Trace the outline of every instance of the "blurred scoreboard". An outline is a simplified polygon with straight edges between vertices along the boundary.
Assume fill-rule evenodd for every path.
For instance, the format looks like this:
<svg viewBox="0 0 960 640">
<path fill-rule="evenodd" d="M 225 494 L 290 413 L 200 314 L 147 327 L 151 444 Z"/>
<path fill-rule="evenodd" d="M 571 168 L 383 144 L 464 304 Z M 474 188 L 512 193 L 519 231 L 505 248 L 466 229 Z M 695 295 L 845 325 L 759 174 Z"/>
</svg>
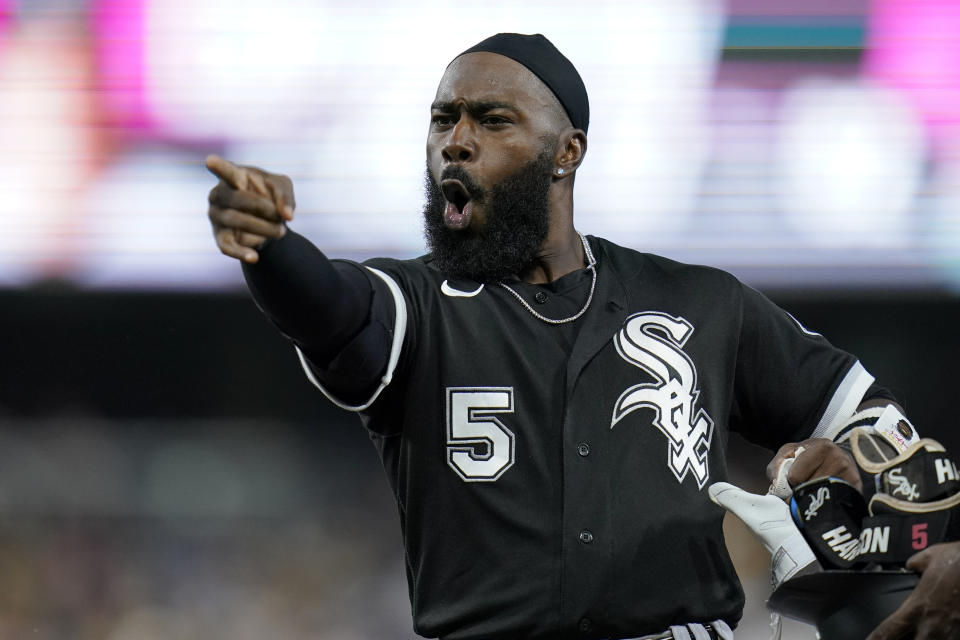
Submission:
<svg viewBox="0 0 960 640">
<path fill-rule="evenodd" d="M 645 2 L 486 1 L 482 7 L 430 0 L 407 2 L 112 0 L 0 0 L 0 286 L 20 287 L 54 279 L 83 287 L 209 289 L 238 286 L 240 270 L 214 247 L 205 214 L 207 192 L 215 181 L 201 166 L 209 151 L 293 176 L 297 191 L 297 228 L 331 255 L 361 259 L 378 255 L 413 256 L 423 252 L 421 208 L 428 107 L 446 63 L 461 51 L 495 31 L 541 32 L 550 37 L 581 71 L 591 98 L 590 148 L 577 182 L 576 217 L 579 229 L 638 249 L 727 268 L 753 284 L 777 288 L 960 288 L 960 2 L 953 0 L 730 0 L 652 0 Z"/>
</svg>

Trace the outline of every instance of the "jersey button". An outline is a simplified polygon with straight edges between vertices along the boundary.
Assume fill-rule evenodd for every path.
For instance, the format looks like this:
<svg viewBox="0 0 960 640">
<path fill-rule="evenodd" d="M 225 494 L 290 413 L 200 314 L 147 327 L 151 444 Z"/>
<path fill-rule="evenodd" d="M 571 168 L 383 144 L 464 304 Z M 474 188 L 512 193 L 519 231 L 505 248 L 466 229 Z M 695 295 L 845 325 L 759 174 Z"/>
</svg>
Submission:
<svg viewBox="0 0 960 640">
<path fill-rule="evenodd" d="M 537 303 L 542 304 L 546 302 L 548 298 L 547 294 L 543 291 L 539 291 L 535 294 L 534 298 Z"/>
<path fill-rule="evenodd" d="M 590 544 L 594 539 L 593 533 L 588 530 L 584 530 L 579 534 L 579 539 L 582 543 L 586 544 Z"/>
<path fill-rule="evenodd" d="M 588 618 L 582 618 L 579 622 L 578 628 L 581 632 L 585 633 L 589 632 L 592 628 L 592 621 Z"/>
<path fill-rule="evenodd" d="M 581 442 L 577 447 L 577 453 L 582 457 L 587 457 L 590 453 L 590 448 L 587 443 Z"/>
</svg>

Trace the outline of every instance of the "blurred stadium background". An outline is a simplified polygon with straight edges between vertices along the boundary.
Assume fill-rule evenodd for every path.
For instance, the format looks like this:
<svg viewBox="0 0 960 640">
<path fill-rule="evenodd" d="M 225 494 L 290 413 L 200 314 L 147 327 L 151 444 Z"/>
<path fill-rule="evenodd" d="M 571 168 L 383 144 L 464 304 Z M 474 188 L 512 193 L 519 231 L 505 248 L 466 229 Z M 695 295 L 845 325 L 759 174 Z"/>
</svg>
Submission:
<svg viewBox="0 0 960 640">
<path fill-rule="evenodd" d="M 959 451 L 951 375 L 960 344 L 960 0 L 716 0 L 419 2 L 262 0 L 0 0 L 0 559 L 0 638 L 137 640 L 234 638 L 411 640 L 398 521 L 378 462 L 356 419 L 327 405 L 300 375 L 293 352 L 256 310 L 244 291 L 237 264 L 216 252 L 205 216 L 206 193 L 215 183 L 201 163 L 209 151 L 293 176 L 298 191 L 297 228 L 333 255 L 357 258 L 421 254 L 420 209 L 427 109 L 446 63 L 463 49 L 495 31 L 543 32 L 579 66 L 591 97 L 590 149 L 577 188 L 578 227 L 639 249 L 730 269 L 847 350 L 900 396 L 920 431 Z M 750 598 L 738 638 L 767 638 L 767 557 L 732 520 L 729 541 Z M 735 442 L 735 482 L 761 491 L 768 452 Z M 786 638 L 813 638 L 810 627 L 788 624 Z"/>
</svg>

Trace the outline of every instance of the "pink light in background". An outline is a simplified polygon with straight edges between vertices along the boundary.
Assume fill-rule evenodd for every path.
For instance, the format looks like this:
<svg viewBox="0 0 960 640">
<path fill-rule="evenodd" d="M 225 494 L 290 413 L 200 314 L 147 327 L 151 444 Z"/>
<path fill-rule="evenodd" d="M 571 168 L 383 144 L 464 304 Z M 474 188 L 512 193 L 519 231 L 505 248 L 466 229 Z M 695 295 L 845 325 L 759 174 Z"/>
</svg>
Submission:
<svg viewBox="0 0 960 640">
<path fill-rule="evenodd" d="M 874 0 L 869 18 L 867 45 L 864 62 L 865 73 L 885 85 L 900 90 L 916 110 L 927 127 L 935 144 L 940 147 L 960 144 L 960 4 L 954 0 Z"/>
<path fill-rule="evenodd" d="M 94 0 L 91 10 L 92 31 L 95 37 L 95 51 L 97 72 L 104 112 L 109 123 L 134 129 L 146 130 L 151 128 L 152 122 L 145 86 L 145 40 L 146 0 Z"/>
<path fill-rule="evenodd" d="M 12 0 L 0 0 L 0 60 L 2 60 L 7 37 L 7 33 L 12 22 Z"/>
</svg>

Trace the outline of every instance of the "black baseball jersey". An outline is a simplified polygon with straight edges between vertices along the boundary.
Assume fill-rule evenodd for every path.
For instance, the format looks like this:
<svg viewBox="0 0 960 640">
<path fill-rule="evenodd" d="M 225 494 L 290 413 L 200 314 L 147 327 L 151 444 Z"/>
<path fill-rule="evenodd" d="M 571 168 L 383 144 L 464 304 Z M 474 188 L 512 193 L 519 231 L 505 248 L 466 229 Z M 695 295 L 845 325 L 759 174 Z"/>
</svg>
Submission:
<svg viewBox="0 0 960 640">
<path fill-rule="evenodd" d="M 598 269 L 593 303 L 577 322 L 553 326 L 537 318 L 502 285 L 449 281 L 427 259 L 369 261 L 371 277 L 387 283 L 397 304 L 394 343 L 387 374 L 371 401 L 357 408 L 379 452 L 398 503 L 406 551 L 408 581 L 416 631 L 424 636 L 454 639 L 623 638 L 662 631 L 671 625 L 722 619 L 734 626 L 741 616 L 744 597 L 724 544 L 721 528 L 724 511 L 709 500 L 706 486 L 726 478 L 725 451 L 731 429 L 768 448 L 826 433 L 855 409 L 873 379 L 853 356 L 834 347 L 730 274 L 712 268 L 687 265 L 590 238 Z M 509 285 L 536 310 L 557 318 L 573 315 L 584 303 L 592 283 L 590 271 L 578 271 L 545 286 L 514 282 Z"/>
</svg>

